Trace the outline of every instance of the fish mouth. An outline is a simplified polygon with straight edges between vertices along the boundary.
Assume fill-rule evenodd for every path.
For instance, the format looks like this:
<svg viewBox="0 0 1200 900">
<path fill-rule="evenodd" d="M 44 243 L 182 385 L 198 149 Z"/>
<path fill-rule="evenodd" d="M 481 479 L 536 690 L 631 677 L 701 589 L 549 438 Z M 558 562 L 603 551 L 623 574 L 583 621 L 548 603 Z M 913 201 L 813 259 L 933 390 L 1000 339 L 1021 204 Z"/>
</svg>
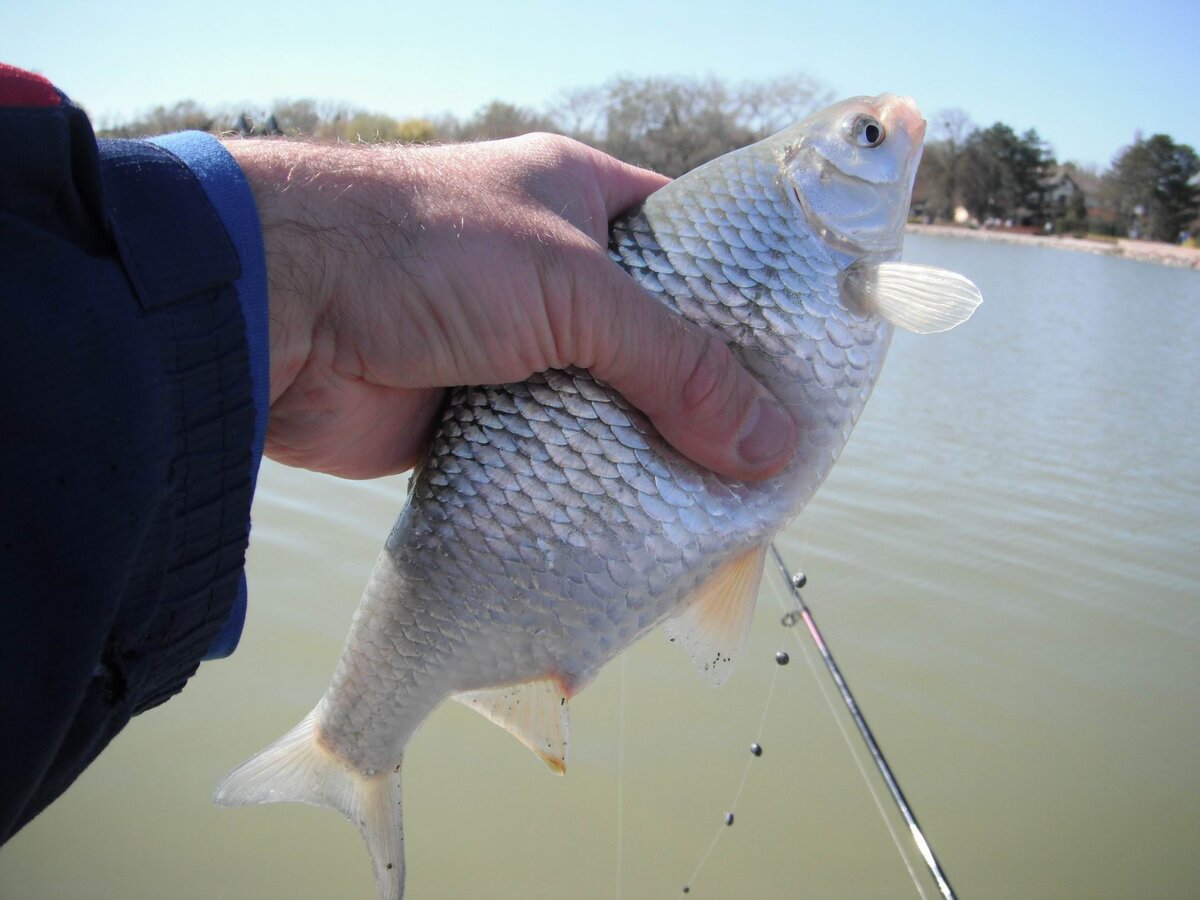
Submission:
<svg viewBox="0 0 1200 900">
<path fill-rule="evenodd" d="M 913 142 L 918 145 L 923 143 L 928 124 L 921 114 L 918 106 L 913 97 L 885 94 L 876 99 L 879 103 L 881 121 L 892 120 L 900 124 Z"/>
<path fill-rule="evenodd" d="M 891 120 L 899 124 L 915 149 L 910 158 L 907 181 L 908 194 L 911 204 L 911 195 L 924 150 L 924 141 L 928 125 L 914 99 L 908 96 L 886 94 L 879 97 L 881 120 Z"/>
</svg>

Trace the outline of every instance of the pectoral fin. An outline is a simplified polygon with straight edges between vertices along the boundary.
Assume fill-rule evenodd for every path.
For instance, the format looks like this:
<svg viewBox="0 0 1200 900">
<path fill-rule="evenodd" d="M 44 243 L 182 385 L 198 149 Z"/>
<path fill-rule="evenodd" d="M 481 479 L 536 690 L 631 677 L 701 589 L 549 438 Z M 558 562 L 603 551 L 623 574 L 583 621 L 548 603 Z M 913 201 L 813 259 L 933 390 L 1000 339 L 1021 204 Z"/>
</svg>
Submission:
<svg viewBox="0 0 1200 900">
<path fill-rule="evenodd" d="M 862 311 L 879 315 L 898 327 L 920 334 L 946 331 L 967 320 L 983 300 L 979 289 L 969 279 L 952 271 L 935 267 L 894 262 L 874 263 L 860 263 L 850 267 L 844 275 L 843 290 L 847 302 Z"/>
<path fill-rule="evenodd" d="M 557 774 L 565 774 L 568 737 L 568 709 L 565 696 L 555 680 L 548 678 L 531 682 L 457 694 L 452 698 L 475 710 L 491 721 L 504 728 L 538 756 Z"/>
<path fill-rule="evenodd" d="M 700 674 L 713 686 L 720 686 L 731 674 L 736 655 L 744 644 L 750 629 L 764 566 L 766 547 L 761 546 L 752 548 L 722 564 L 698 590 L 685 610 L 663 625 L 668 638 L 682 647 L 689 655 Z"/>
</svg>

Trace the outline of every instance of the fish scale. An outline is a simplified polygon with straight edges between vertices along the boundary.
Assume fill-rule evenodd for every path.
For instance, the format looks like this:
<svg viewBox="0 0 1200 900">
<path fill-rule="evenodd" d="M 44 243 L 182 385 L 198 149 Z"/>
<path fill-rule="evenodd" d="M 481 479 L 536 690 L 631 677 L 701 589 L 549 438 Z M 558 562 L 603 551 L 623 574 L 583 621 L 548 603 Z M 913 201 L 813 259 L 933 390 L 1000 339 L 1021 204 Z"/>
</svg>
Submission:
<svg viewBox="0 0 1200 900">
<path fill-rule="evenodd" d="M 227 776 L 214 797 L 225 806 L 289 799 L 337 808 L 360 828 L 370 850 L 382 900 L 402 897 L 404 872 L 400 777 L 404 746 L 433 709 L 451 695 L 509 730 L 558 772 L 564 771 L 567 746 L 566 702 L 622 649 L 660 623 L 713 684 L 725 678 L 750 622 L 766 544 L 804 507 L 835 461 L 879 374 L 895 318 L 920 331 L 927 310 L 937 310 L 939 325 L 964 319 L 978 301 L 949 277 L 894 269 L 925 124 L 907 99 L 886 95 L 845 101 L 765 141 L 717 159 L 661 189 L 610 228 L 609 256 L 670 310 L 720 337 L 793 416 L 799 426 L 800 452 L 780 474 L 755 484 L 727 479 L 699 467 L 669 446 L 644 416 L 607 385 L 578 368 L 542 372 L 516 384 L 464 387 L 453 390 L 368 583 L 328 691 L 300 725 Z M 886 134 L 889 142 L 863 145 L 861 134 Z M 929 285 L 933 298 L 912 296 Z"/>
</svg>

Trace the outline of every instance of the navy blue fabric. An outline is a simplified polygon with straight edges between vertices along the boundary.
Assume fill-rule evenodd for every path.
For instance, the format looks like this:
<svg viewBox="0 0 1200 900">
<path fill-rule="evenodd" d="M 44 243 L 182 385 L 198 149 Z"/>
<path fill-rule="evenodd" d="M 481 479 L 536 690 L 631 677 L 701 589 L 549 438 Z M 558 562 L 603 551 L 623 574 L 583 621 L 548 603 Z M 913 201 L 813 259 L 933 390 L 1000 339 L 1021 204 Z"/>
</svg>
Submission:
<svg viewBox="0 0 1200 900">
<path fill-rule="evenodd" d="M 261 225 L 251 190 L 234 158 L 217 139 L 205 133 L 192 131 L 172 134 L 153 139 L 153 143 L 168 150 L 187 166 L 200 182 L 237 250 L 242 271 L 235 284 L 243 314 L 250 357 L 250 371 L 255 411 L 255 429 L 252 447 L 251 484 L 254 489 L 265 444 L 270 398 L 268 293 L 266 264 Z M 244 570 L 231 613 L 205 655 L 206 661 L 229 656 L 237 646 L 244 626 L 247 603 L 247 585 Z"/>
<path fill-rule="evenodd" d="M 83 113 L 65 101 L 57 106 L 0 108 L 0 716 L 5 744 L 0 774 L 0 843 L 62 792 L 132 717 L 180 691 L 226 622 L 238 591 L 248 536 L 255 419 L 246 328 L 235 285 L 242 266 L 229 236 L 197 178 L 172 153 L 145 142 L 97 142 Z"/>
</svg>

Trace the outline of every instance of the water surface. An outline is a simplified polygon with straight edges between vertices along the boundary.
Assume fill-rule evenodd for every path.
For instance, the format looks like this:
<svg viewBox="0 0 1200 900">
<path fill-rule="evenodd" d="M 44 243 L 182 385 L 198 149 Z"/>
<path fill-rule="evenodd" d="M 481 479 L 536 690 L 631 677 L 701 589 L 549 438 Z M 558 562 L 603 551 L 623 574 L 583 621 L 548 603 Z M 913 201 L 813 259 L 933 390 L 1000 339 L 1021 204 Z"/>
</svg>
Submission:
<svg viewBox="0 0 1200 900">
<path fill-rule="evenodd" d="M 960 896 L 967 898 L 1186 898 L 1200 885 L 1200 274 L 1101 256 L 922 236 L 909 238 L 905 258 L 952 267 L 976 279 L 988 300 L 968 326 L 941 336 L 898 335 L 875 396 L 830 481 L 781 542 L 787 557 L 810 576 L 805 594 Z M 719 831 L 723 837 L 693 883 L 689 898 L 919 897 L 814 676 L 770 589 L 764 591 L 751 639 L 734 677 L 720 690 L 705 688 L 681 653 L 651 634 L 573 702 L 570 771 L 560 780 L 503 732 L 453 703 L 438 711 L 413 742 L 404 763 L 410 898 L 674 898 Z M 207 799 L 222 773 L 299 721 L 324 690 L 373 557 L 403 499 L 404 479 L 354 484 L 267 464 L 260 481 L 249 567 L 252 600 L 243 645 L 229 661 L 206 664 L 183 695 L 133 723 L 64 798 L 0 852 L 0 896 L 7 898 L 372 898 L 371 868 L 357 832 L 333 812 L 289 804 L 238 810 L 213 809 Z M 761 742 L 730 828 L 722 826 L 756 738 Z M 792 665 L 775 666 L 779 648 L 790 650 Z"/>
</svg>

